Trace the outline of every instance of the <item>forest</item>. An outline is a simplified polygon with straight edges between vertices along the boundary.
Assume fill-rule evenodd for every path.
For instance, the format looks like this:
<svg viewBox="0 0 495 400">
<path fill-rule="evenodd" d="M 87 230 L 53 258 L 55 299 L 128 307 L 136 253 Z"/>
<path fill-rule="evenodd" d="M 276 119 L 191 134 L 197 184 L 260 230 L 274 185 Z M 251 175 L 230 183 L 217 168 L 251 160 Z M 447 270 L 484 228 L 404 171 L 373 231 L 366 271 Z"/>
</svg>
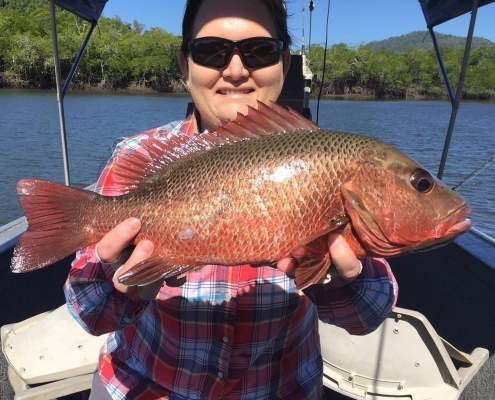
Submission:
<svg viewBox="0 0 495 400">
<path fill-rule="evenodd" d="M 187 91 L 178 63 L 181 38 L 161 28 L 147 28 L 135 20 L 131 23 L 123 21 L 118 17 L 109 18 L 102 16 L 85 52 L 71 86 L 78 90 L 121 90 L 183 93 Z M 364 45 L 352 46 L 341 43 L 329 47 L 326 51 L 325 75 L 323 69 L 325 49 L 320 43 L 306 48 L 306 54 L 311 63 L 311 70 L 315 76 L 313 93 L 317 93 L 322 85 L 322 96 L 363 96 L 377 98 L 407 98 L 416 97 L 439 98 L 445 96 L 445 88 L 432 47 L 421 49 L 410 47 L 403 51 L 395 51 L 382 47 Z M 0 0 L 0 88 L 54 89 L 55 81 L 48 0 Z M 482 46 L 472 49 L 463 94 L 464 99 L 495 100 L 495 46 Z M 66 76 L 89 27 L 89 23 L 61 9 L 57 9 L 57 27 L 62 77 Z M 464 50 L 443 45 L 442 52 L 451 81 L 455 88 L 460 70 Z"/>
</svg>

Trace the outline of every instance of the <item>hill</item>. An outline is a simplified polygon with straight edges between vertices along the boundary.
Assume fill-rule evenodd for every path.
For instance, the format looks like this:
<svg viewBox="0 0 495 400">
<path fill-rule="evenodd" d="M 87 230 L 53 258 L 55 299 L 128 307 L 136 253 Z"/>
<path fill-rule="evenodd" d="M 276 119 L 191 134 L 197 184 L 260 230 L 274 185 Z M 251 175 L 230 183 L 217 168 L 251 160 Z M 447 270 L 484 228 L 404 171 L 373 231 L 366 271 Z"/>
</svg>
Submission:
<svg viewBox="0 0 495 400">
<path fill-rule="evenodd" d="M 404 35 L 393 37 L 383 40 L 370 42 L 366 45 L 375 50 L 379 50 L 384 48 L 394 52 L 402 52 L 411 47 L 422 49 L 430 48 L 433 44 L 429 33 L 426 29 L 425 31 L 415 31 Z M 439 45 L 458 49 L 464 47 L 466 41 L 465 37 L 457 36 L 435 32 Z M 473 37 L 472 48 L 495 46 L 495 43 L 487 39 L 479 37 Z"/>
</svg>

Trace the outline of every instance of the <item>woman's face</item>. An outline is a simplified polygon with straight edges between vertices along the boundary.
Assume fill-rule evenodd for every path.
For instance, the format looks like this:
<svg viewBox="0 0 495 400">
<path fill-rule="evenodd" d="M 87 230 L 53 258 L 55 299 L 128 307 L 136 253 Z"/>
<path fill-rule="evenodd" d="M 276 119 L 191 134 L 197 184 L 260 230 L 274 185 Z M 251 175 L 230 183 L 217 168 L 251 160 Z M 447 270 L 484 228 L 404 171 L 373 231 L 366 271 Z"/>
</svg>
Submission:
<svg viewBox="0 0 495 400">
<path fill-rule="evenodd" d="M 189 56 L 180 55 L 180 64 L 195 105 L 201 116 L 201 130 L 213 130 L 218 126 L 236 118 L 237 112 L 247 113 L 248 105 L 257 108 L 257 100 L 267 103 L 271 101 L 276 101 L 281 91 L 284 79 L 290 64 L 290 55 L 288 51 L 284 51 L 282 57 L 285 60 L 263 68 L 248 68 L 244 66 L 239 55 L 238 49 L 235 49 L 230 62 L 223 68 L 214 68 L 202 66 L 194 63 Z M 256 0 L 231 1 L 219 0 L 204 0 L 198 12 L 193 28 L 193 38 L 215 36 L 233 40 L 238 40 L 259 36 L 277 38 L 276 27 L 270 16 L 269 12 Z"/>
</svg>

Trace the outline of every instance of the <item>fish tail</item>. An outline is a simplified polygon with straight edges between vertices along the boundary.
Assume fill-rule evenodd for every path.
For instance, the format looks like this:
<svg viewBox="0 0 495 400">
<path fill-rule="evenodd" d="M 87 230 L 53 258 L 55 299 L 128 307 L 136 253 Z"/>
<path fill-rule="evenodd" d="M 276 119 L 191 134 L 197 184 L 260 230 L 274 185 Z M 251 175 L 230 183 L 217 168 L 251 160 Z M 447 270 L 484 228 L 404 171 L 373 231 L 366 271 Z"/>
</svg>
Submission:
<svg viewBox="0 0 495 400">
<path fill-rule="evenodd" d="M 11 266 L 12 272 L 26 272 L 38 269 L 60 260 L 85 247 L 96 240 L 88 229 L 82 229 L 80 205 L 92 200 L 98 194 L 85 190 L 71 187 L 48 181 L 36 179 L 25 179 L 19 181 L 16 186 L 19 199 L 29 225 L 27 231 L 22 234 L 15 248 Z"/>
</svg>

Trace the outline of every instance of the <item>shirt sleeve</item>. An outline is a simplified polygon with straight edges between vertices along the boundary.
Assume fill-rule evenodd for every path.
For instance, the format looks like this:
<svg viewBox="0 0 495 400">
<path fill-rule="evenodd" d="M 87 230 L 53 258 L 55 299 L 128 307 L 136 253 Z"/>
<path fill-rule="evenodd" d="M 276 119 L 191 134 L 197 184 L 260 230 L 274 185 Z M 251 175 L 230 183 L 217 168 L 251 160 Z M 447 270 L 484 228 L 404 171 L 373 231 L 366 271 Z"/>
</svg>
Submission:
<svg viewBox="0 0 495 400">
<path fill-rule="evenodd" d="M 349 282 L 339 277 L 333 277 L 328 284 L 314 284 L 303 291 L 317 307 L 320 320 L 326 323 L 330 323 L 343 328 L 351 334 L 365 334 L 373 331 L 386 319 L 395 306 L 398 294 L 398 285 L 387 261 L 379 258 L 362 258 L 363 269 L 358 277 Z"/>
<path fill-rule="evenodd" d="M 94 244 L 78 252 L 74 261 L 64 288 L 67 303 L 69 311 L 84 329 L 91 334 L 98 335 L 122 329 L 126 326 L 131 325 L 139 318 L 149 302 L 140 298 L 136 286 L 127 293 L 122 293 L 116 290 L 112 282 L 114 271 L 112 265 L 102 263 L 96 258 L 94 249 L 96 245 Z"/>
</svg>

